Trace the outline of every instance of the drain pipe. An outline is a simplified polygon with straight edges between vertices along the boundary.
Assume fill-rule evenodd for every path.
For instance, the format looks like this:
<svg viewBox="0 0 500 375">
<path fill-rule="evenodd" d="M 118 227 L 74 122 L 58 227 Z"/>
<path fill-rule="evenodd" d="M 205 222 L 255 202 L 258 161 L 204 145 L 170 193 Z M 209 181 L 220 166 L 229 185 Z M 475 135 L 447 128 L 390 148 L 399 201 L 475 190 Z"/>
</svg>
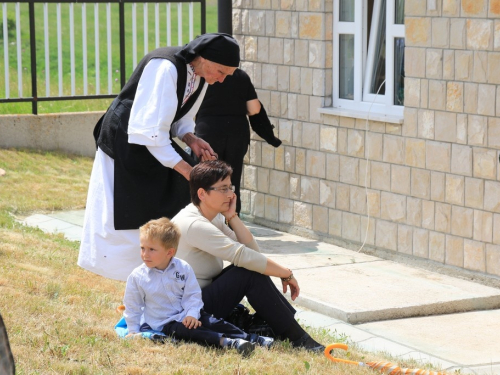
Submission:
<svg viewBox="0 0 500 375">
<path fill-rule="evenodd" d="M 225 33 L 232 35 L 232 0 L 218 0 L 218 32 Z"/>
</svg>

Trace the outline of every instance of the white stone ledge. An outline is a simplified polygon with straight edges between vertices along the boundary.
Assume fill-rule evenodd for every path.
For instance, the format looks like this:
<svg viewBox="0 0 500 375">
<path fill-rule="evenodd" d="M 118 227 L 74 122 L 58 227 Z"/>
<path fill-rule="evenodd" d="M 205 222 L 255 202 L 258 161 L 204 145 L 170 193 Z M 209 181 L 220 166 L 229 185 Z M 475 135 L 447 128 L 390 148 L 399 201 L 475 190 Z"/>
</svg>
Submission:
<svg viewBox="0 0 500 375">
<path fill-rule="evenodd" d="M 359 119 L 367 119 L 375 121 L 390 123 L 402 125 L 404 121 L 404 115 L 399 116 L 395 115 L 388 115 L 358 110 L 347 109 L 343 108 L 327 107 L 322 107 L 318 108 L 318 112 L 323 114 L 337 116 L 354 118 Z"/>
</svg>

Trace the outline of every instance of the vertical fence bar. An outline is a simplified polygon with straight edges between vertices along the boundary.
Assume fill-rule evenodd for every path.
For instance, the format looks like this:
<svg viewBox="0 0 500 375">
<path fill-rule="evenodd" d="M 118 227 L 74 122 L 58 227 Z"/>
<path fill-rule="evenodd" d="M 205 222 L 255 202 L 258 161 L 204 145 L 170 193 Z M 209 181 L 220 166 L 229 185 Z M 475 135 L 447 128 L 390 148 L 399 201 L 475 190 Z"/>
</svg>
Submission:
<svg viewBox="0 0 500 375">
<path fill-rule="evenodd" d="M 57 39 L 58 61 L 58 96 L 62 96 L 63 87 L 63 83 L 62 60 L 62 41 L 61 18 L 61 3 L 57 3 L 56 5 L 57 15 Z"/>
<path fill-rule="evenodd" d="M 171 46 L 171 3 L 167 3 L 166 6 L 166 19 L 167 37 L 167 46 Z"/>
<path fill-rule="evenodd" d="M 159 3 L 155 3 L 155 48 L 159 48 L 160 44 L 160 34 L 159 29 L 160 31 L 159 24 L 160 23 L 159 16 Z"/>
<path fill-rule="evenodd" d="M 111 3 L 107 3 L 106 8 L 107 6 L 107 55 L 108 77 L 108 94 L 112 94 L 112 51 L 111 24 Z"/>
<path fill-rule="evenodd" d="M 99 50 L 100 52 L 99 37 L 99 3 L 94 3 L 94 17 L 95 39 L 95 69 L 96 91 L 96 95 L 100 95 L 100 57 Z"/>
<path fill-rule="evenodd" d="M 2 3 L 3 17 L 3 29 L 4 59 L 4 63 L 5 85 L 5 92 L 6 98 L 10 98 L 9 65 L 9 60 L 8 39 L 7 16 L 7 3 Z"/>
<path fill-rule="evenodd" d="M 83 63 L 83 91 L 84 95 L 88 95 L 88 78 L 87 55 L 87 40 L 86 7 L 86 3 L 82 3 L 82 51 L 83 57 L 82 55 Z"/>
<path fill-rule="evenodd" d="M 137 34 L 136 13 L 136 3 L 132 3 L 132 42 L 133 66 L 133 70 L 136 68 L 137 64 Z"/>
<path fill-rule="evenodd" d="M 191 2 L 189 4 L 189 41 L 193 40 L 193 24 L 194 4 L 195 3 Z"/>
<path fill-rule="evenodd" d="M 201 0 L 201 34 L 205 34 L 206 32 L 206 4 L 205 0 Z"/>
<path fill-rule="evenodd" d="M 16 42 L 17 56 L 18 78 L 18 97 L 23 97 L 22 76 L 22 68 L 21 41 L 20 8 L 20 4 L 21 3 L 17 2 L 15 7 L 16 13 Z"/>
<path fill-rule="evenodd" d="M 31 61 L 32 99 L 32 114 L 37 115 L 37 103 L 38 99 L 37 90 L 37 82 L 36 59 L 36 50 L 35 27 L 35 19 L 34 2 L 29 2 L 29 8 L 30 30 L 30 53 Z"/>
<path fill-rule="evenodd" d="M 148 3 L 143 3 L 143 10 L 144 30 L 144 54 L 145 56 L 148 52 L 148 7 Z"/>
<path fill-rule="evenodd" d="M 45 91 L 46 97 L 50 97 L 50 67 L 49 44 L 49 35 L 48 12 L 48 3 L 43 3 L 44 21 L 44 41 L 45 63 Z"/>
<path fill-rule="evenodd" d="M 125 52 L 125 15 L 124 2 L 120 0 L 119 7 L 119 24 L 120 46 L 120 87 L 123 88 L 125 84 L 126 79 Z"/>
<path fill-rule="evenodd" d="M 71 81 L 71 95 L 74 96 L 75 94 L 75 55 L 74 20 L 74 3 L 70 3 L 69 5 L 70 39 L 70 59 Z"/>
<path fill-rule="evenodd" d="M 177 6 L 178 24 L 178 46 L 182 46 L 182 3 L 178 3 Z"/>
</svg>

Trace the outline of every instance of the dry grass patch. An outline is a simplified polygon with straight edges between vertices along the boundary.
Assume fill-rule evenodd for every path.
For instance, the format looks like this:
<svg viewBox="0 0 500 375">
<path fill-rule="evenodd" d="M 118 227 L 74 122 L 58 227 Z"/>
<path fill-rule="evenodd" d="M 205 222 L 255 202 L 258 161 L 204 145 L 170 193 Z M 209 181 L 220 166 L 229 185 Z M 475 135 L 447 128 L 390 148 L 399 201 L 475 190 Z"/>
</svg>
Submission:
<svg viewBox="0 0 500 375">
<path fill-rule="evenodd" d="M 117 337 L 113 328 L 119 318 L 114 308 L 121 304 L 125 283 L 106 279 L 83 270 L 77 266 L 78 243 L 66 240 L 60 235 L 50 235 L 35 229 L 19 225 L 11 214 L 22 215 L 37 211 L 51 211 L 55 209 L 72 209 L 84 207 L 88 182 L 92 163 L 91 159 L 52 153 L 39 153 L 14 150 L 0 150 L 0 168 L 7 170 L 7 175 L 0 178 L 0 308 L 7 327 L 19 374 L 228 374 L 309 374 L 354 375 L 373 374 L 373 370 L 354 366 L 334 364 L 323 356 L 292 349 L 288 343 L 280 343 L 270 351 L 258 348 L 250 358 L 244 360 L 236 352 L 203 347 L 195 344 L 155 344 L 147 340 L 124 340 Z M 359 361 L 384 359 L 354 351 L 338 354 Z M 323 330 L 312 330 L 313 335 L 326 344 L 342 339 L 333 337 Z"/>
</svg>

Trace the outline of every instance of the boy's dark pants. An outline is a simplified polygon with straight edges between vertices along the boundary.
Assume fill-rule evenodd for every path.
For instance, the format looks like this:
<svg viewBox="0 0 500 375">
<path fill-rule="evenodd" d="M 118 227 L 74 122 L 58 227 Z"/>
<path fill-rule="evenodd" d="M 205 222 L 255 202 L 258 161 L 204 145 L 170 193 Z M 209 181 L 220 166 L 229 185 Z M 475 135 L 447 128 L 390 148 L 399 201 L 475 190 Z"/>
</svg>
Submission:
<svg viewBox="0 0 500 375">
<path fill-rule="evenodd" d="M 232 324 L 209 314 L 203 310 L 200 310 L 201 316 L 199 320 L 202 324 L 201 326 L 195 329 L 187 329 L 181 322 L 173 321 L 168 323 L 163 327 L 162 332 L 177 339 L 196 342 L 202 344 L 207 344 L 216 346 L 220 346 L 220 341 L 221 337 L 225 337 L 234 339 L 238 338 L 247 340 L 248 334 Z"/>
</svg>

